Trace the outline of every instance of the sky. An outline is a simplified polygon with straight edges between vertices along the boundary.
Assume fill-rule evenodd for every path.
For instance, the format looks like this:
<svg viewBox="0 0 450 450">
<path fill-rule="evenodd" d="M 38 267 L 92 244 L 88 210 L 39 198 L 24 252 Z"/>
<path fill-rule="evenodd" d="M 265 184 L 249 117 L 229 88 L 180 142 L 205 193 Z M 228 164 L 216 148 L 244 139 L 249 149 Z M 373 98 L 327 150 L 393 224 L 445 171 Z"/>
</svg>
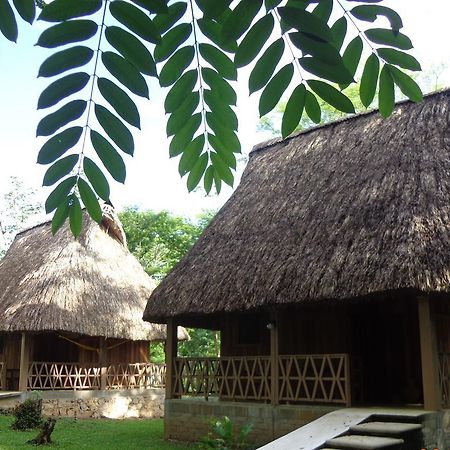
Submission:
<svg viewBox="0 0 450 450">
<path fill-rule="evenodd" d="M 44 26 L 37 21 L 32 27 L 21 22 L 18 44 L 11 44 L 0 35 L 0 149 L 2 157 L 0 165 L 0 197 L 8 188 L 8 177 L 17 176 L 27 185 L 37 190 L 43 201 L 51 190 L 40 187 L 46 168 L 36 164 L 37 153 L 46 139 L 35 137 L 36 124 L 46 114 L 36 110 L 37 100 L 41 91 L 49 84 L 49 80 L 36 77 L 39 65 L 53 52 L 33 46 Z M 134 133 L 136 150 L 134 157 L 125 158 L 127 166 L 127 179 L 124 186 L 111 180 L 112 201 L 117 208 L 134 205 L 142 209 L 165 210 L 193 218 L 204 209 L 219 208 L 232 193 L 232 189 L 227 187 L 218 195 L 207 196 L 201 191 L 188 194 L 184 179 L 180 179 L 177 168 L 179 159 L 169 159 L 168 154 L 169 141 L 165 135 L 165 122 L 162 92 L 155 83 L 150 82 L 150 101 L 139 102 L 142 130 Z M 450 31 L 448 25 L 450 14 L 450 3 L 446 0 L 431 0 L 427 2 L 420 0 L 387 0 L 381 4 L 392 7 L 401 15 L 404 25 L 403 32 L 411 38 L 415 47 L 413 53 L 419 60 L 425 70 L 440 64 L 447 64 L 450 60 Z M 254 145 L 269 138 L 267 134 L 257 132 L 258 117 L 257 106 L 258 95 L 247 96 L 247 70 L 240 74 L 240 81 L 235 87 L 239 98 L 236 110 L 239 118 L 239 135 L 244 153 L 248 153 Z M 450 86 L 450 70 L 445 70 L 440 76 L 439 83 Z M 240 163 L 238 174 L 238 179 L 244 164 Z"/>
</svg>

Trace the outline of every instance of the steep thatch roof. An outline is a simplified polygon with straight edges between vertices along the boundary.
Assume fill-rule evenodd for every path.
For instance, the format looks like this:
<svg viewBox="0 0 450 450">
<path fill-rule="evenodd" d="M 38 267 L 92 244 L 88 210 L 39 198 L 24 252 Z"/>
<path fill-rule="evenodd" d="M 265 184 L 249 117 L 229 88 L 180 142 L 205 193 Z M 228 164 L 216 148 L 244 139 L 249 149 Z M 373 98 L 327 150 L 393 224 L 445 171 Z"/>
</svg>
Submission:
<svg viewBox="0 0 450 450">
<path fill-rule="evenodd" d="M 0 265 L 0 332 L 19 331 L 58 331 L 78 333 L 84 335 L 137 340 L 166 339 L 165 326 L 145 323 L 141 318 L 146 301 L 154 288 L 154 283 L 126 247 L 124 231 L 112 209 L 106 207 L 101 227 L 84 214 L 82 235 L 74 240 L 67 223 L 54 237 L 51 232 L 51 223 L 47 222 L 19 233 Z"/>
<path fill-rule="evenodd" d="M 428 96 L 422 104 L 406 102 L 397 105 L 394 114 L 386 121 L 376 112 L 361 115 L 304 132 L 285 140 L 274 140 L 255 147 L 238 188 L 191 250 L 154 291 L 144 314 L 146 320 L 164 321 L 166 317 L 241 310 L 270 305 L 327 299 L 346 299 L 382 291 L 409 288 L 421 291 L 450 291 L 450 90 Z"/>
</svg>

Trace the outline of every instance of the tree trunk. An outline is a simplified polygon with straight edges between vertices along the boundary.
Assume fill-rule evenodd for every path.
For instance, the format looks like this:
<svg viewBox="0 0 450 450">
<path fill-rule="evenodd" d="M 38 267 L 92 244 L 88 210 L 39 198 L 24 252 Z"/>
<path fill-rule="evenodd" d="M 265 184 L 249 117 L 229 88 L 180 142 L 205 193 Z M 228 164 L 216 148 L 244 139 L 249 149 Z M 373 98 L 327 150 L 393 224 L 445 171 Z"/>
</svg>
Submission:
<svg viewBox="0 0 450 450">
<path fill-rule="evenodd" d="M 56 422 L 56 420 L 52 418 L 48 418 L 44 423 L 42 426 L 42 430 L 41 431 L 37 437 L 27 442 L 28 443 L 36 445 L 44 445 L 50 443 L 51 443 L 51 435 L 54 429 Z"/>
</svg>

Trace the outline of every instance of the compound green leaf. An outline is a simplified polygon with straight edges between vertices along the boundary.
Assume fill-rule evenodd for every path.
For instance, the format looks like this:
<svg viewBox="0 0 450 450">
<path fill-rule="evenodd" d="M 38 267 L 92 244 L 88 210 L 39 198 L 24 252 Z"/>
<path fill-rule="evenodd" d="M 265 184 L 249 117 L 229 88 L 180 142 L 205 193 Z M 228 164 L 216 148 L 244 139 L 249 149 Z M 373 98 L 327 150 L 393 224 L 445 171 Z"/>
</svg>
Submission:
<svg viewBox="0 0 450 450">
<path fill-rule="evenodd" d="M 134 151 L 134 141 L 131 133 L 121 120 L 119 119 L 107 109 L 101 105 L 95 103 L 95 114 L 98 121 L 107 134 L 120 149 L 129 155 L 133 155 Z"/>
<path fill-rule="evenodd" d="M 176 2 L 169 6 L 167 12 L 162 12 L 157 14 L 153 21 L 156 26 L 159 30 L 161 34 L 165 33 L 167 31 L 172 28 L 175 23 L 185 14 L 187 7 L 187 2 Z"/>
<path fill-rule="evenodd" d="M 219 115 L 225 127 L 231 130 L 237 130 L 238 126 L 238 120 L 236 115 L 230 106 L 223 102 L 219 95 L 214 92 L 210 90 L 205 89 L 203 93 L 205 103 L 207 104 L 211 111 Z"/>
<path fill-rule="evenodd" d="M 353 78 L 351 74 L 344 64 L 332 65 L 320 60 L 313 57 L 303 57 L 298 60 L 301 66 L 310 73 L 320 78 L 328 80 L 332 82 L 343 84 L 349 84 L 354 82 Z"/>
<path fill-rule="evenodd" d="M 388 63 L 393 64 L 408 70 L 414 71 L 418 71 L 422 70 L 419 62 L 413 56 L 398 50 L 391 48 L 378 48 L 377 51 L 378 55 Z"/>
<path fill-rule="evenodd" d="M 227 150 L 234 153 L 241 153 L 241 145 L 237 136 L 236 133 L 228 128 L 223 124 L 222 117 L 215 113 L 207 112 L 206 115 L 206 120 L 209 127 L 215 134 L 220 141 Z"/>
<path fill-rule="evenodd" d="M 249 28 L 252 22 L 263 5 L 263 0 L 241 0 L 229 15 L 223 23 L 222 34 L 225 40 L 237 41 Z"/>
<path fill-rule="evenodd" d="M 187 46 L 181 48 L 174 53 L 168 60 L 163 67 L 160 73 L 159 78 L 160 85 L 163 87 L 167 87 L 175 83 L 179 79 L 183 72 L 191 63 L 194 57 L 195 53 L 193 46 Z"/>
<path fill-rule="evenodd" d="M 395 102 L 395 98 L 394 81 L 389 70 L 387 66 L 383 66 L 380 74 L 379 83 L 379 93 L 378 97 L 379 103 L 379 110 L 381 115 L 386 118 L 390 116 L 394 108 Z"/>
<path fill-rule="evenodd" d="M 116 49 L 119 53 L 141 73 L 152 76 L 157 76 L 156 65 L 150 52 L 134 35 L 116 26 L 111 26 L 106 28 L 105 32 L 105 36 L 110 45 Z"/>
<path fill-rule="evenodd" d="M 71 69 L 85 65 L 92 59 L 94 53 L 92 49 L 84 46 L 77 46 L 64 50 L 63 50 L 52 55 L 43 62 L 39 69 L 38 77 L 49 77 L 57 75 Z"/>
<path fill-rule="evenodd" d="M 199 183 L 205 171 L 209 160 L 208 155 L 209 154 L 205 153 L 200 156 L 192 169 L 189 174 L 187 181 L 187 187 L 189 192 L 195 189 Z"/>
<path fill-rule="evenodd" d="M 157 44 L 154 50 L 154 57 L 156 62 L 161 62 L 168 58 L 170 55 L 180 48 L 183 43 L 190 37 L 192 30 L 192 25 L 187 23 L 183 23 L 178 25 L 166 33 L 162 38 L 161 42 Z"/>
<path fill-rule="evenodd" d="M 367 108 L 372 102 L 374 98 L 378 81 L 379 71 L 379 59 L 375 54 L 371 54 L 368 58 L 365 64 L 361 80 L 360 87 L 360 96 L 362 104 Z"/>
<path fill-rule="evenodd" d="M 170 157 L 176 156 L 182 153 L 192 140 L 195 133 L 201 125 L 202 120 L 201 113 L 197 113 L 192 116 L 186 124 L 172 139 L 169 146 L 169 153 Z"/>
<path fill-rule="evenodd" d="M 38 164 L 49 164 L 56 160 L 61 156 L 69 149 L 76 145 L 82 134 L 83 128 L 79 126 L 69 128 L 59 133 L 48 140 L 42 147 L 39 152 L 37 160 Z"/>
<path fill-rule="evenodd" d="M 161 38 L 159 30 L 150 18 L 140 9 L 127 2 L 120 0 L 111 1 L 109 8 L 112 16 L 118 21 L 142 38 L 151 43 L 156 44 L 160 42 Z"/>
<path fill-rule="evenodd" d="M 377 44 L 386 45 L 404 50 L 408 50 L 412 48 L 412 42 L 406 35 L 389 29 L 375 28 L 365 31 L 365 35 L 366 35 L 368 39 Z"/>
<path fill-rule="evenodd" d="M 215 44 L 222 49 L 227 52 L 233 53 L 237 50 L 237 45 L 236 41 L 230 40 L 225 40 L 222 30 L 222 25 L 214 20 L 208 19 L 204 17 L 198 20 L 197 19 L 197 24 L 203 34 Z"/>
<path fill-rule="evenodd" d="M 178 108 L 182 105 L 185 99 L 186 93 L 191 92 L 196 84 L 198 79 L 198 71 L 194 69 L 189 71 L 182 75 L 172 87 L 168 93 L 164 103 L 165 113 L 172 113 Z"/>
<path fill-rule="evenodd" d="M 18 33 L 18 29 L 16 19 L 13 11 L 8 1 L 9 0 L 0 0 L 0 30 L 3 35 L 9 40 L 13 42 L 17 42 Z"/>
<path fill-rule="evenodd" d="M 257 21 L 249 30 L 239 45 L 235 54 L 234 60 L 236 67 L 243 67 L 253 61 L 260 52 L 272 33 L 274 25 L 274 20 L 272 14 L 267 14 Z"/>
<path fill-rule="evenodd" d="M 231 80 L 237 80 L 237 71 L 235 65 L 231 59 L 224 53 L 221 50 L 210 44 L 204 43 L 199 44 L 199 50 L 201 55 L 207 62 L 213 66 L 222 77 Z"/>
<path fill-rule="evenodd" d="M 259 102 L 259 113 L 261 117 L 271 111 L 278 103 L 283 93 L 285 92 L 291 81 L 293 76 L 294 70 L 293 64 L 289 63 L 279 70 L 269 82 L 262 92 Z"/>
<path fill-rule="evenodd" d="M 86 109 L 87 102 L 83 100 L 75 100 L 68 103 L 55 112 L 48 115 L 40 121 L 37 127 L 37 136 L 48 136 L 56 132 L 57 130 L 70 122 L 75 120 L 82 116 L 82 115 Z"/>
<path fill-rule="evenodd" d="M 234 154 L 230 149 L 226 148 L 220 139 L 216 135 L 208 133 L 208 140 L 211 145 L 217 153 L 226 164 L 230 168 L 236 169 L 236 158 Z"/>
<path fill-rule="evenodd" d="M 342 64 L 342 58 L 333 44 L 320 40 L 309 34 L 301 32 L 288 33 L 289 38 L 295 46 L 301 50 L 303 55 L 309 55 L 330 65 Z"/>
<path fill-rule="evenodd" d="M 184 101 L 178 109 L 173 113 L 171 115 L 167 122 L 166 130 L 167 136 L 171 136 L 179 132 L 183 128 L 190 118 L 196 109 L 199 103 L 200 98 L 199 91 L 189 92 L 186 96 Z"/>
<path fill-rule="evenodd" d="M 281 59 L 284 52 L 285 44 L 283 38 L 279 38 L 268 47 L 255 65 L 249 77 L 249 93 L 251 94 L 263 88 L 268 83 Z"/>
<path fill-rule="evenodd" d="M 283 114 L 281 132 L 282 130 L 282 137 L 284 138 L 291 134 L 296 128 L 300 122 L 305 104 L 306 98 L 306 89 L 304 85 L 300 84 L 295 88 L 290 97 L 286 105 L 285 110 Z"/>
<path fill-rule="evenodd" d="M 192 170 L 201 154 L 205 143 L 205 135 L 201 134 L 192 140 L 190 144 L 184 150 L 180 159 L 178 168 L 180 176 L 182 177 L 186 174 Z"/>
<path fill-rule="evenodd" d="M 14 5 L 17 11 L 23 20 L 31 24 L 32 24 L 35 18 L 36 11 L 35 0 L 13 0 Z M 3 11 L 4 10 L 0 8 Z"/>
<path fill-rule="evenodd" d="M 140 128 L 140 117 L 139 112 L 135 104 L 128 94 L 114 83 L 106 78 L 99 77 L 97 80 L 97 85 L 101 94 L 105 99 L 124 120 L 135 127 Z"/>
<path fill-rule="evenodd" d="M 124 183 L 126 176 L 126 168 L 122 157 L 117 151 L 104 137 L 94 130 L 91 130 L 90 134 L 91 142 L 98 156 L 108 171 L 115 180 L 119 182 Z"/>
<path fill-rule="evenodd" d="M 355 7 L 349 11 L 353 16 L 360 20 L 371 22 L 373 23 L 380 15 L 385 17 L 389 20 L 392 30 L 397 33 L 403 26 L 402 20 L 399 14 L 391 8 L 379 5 L 360 5 Z"/>
<path fill-rule="evenodd" d="M 82 211 L 81 206 L 79 200 L 76 195 L 72 195 L 69 204 L 69 218 L 70 228 L 75 238 L 81 234 L 82 228 Z"/>
<path fill-rule="evenodd" d="M 86 176 L 89 181 L 93 187 L 98 196 L 104 200 L 108 202 L 110 195 L 110 189 L 109 184 L 106 178 L 103 173 L 97 165 L 88 157 L 84 157 L 83 162 L 83 169 Z"/>
<path fill-rule="evenodd" d="M 54 0 L 51 2 L 46 3 L 39 16 L 37 19 L 49 22 L 60 22 L 75 18 L 93 14 L 100 9 L 103 3 L 102 0 L 84 0 L 80 1 L 66 0 Z"/>
<path fill-rule="evenodd" d="M 305 98 L 305 110 L 309 118 L 315 123 L 320 123 L 321 119 L 321 109 L 320 105 L 317 100 L 316 96 L 311 92 L 307 90 Z"/>
<path fill-rule="evenodd" d="M 107 70 L 122 84 L 135 94 L 142 97 L 149 98 L 149 93 L 147 84 L 144 78 L 134 66 L 122 57 L 114 53 L 114 52 L 102 52 L 102 61 Z"/>
<path fill-rule="evenodd" d="M 350 99 L 337 89 L 330 85 L 324 82 L 317 80 L 307 80 L 308 86 L 321 98 L 329 104 L 340 111 L 347 113 L 355 113 L 354 106 L 350 100 Z"/>
<path fill-rule="evenodd" d="M 59 183 L 57 187 L 51 192 L 47 199 L 45 203 L 45 210 L 47 214 L 51 212 L 57 208 L 69 194 L 75 186 L 77 178 L 76 176 L 72 176 L 67 178 Z"/>
<path fill-rule="evenodd" d="M 53 217 L 51 225 L 52 232 L 53 236 L 64 224 L 69 215 L 70 208 L 69 205 L 69 199 L 67 196 L 66 199 L 62 201 L 58 207 L 57 207 Z"/>
<path fill-rule="evenodd" d="M 98 223 L 101 223 L 103 216 L 102 210 L 99 203 L 97 198 L 94 192 L 88 183 L 84 179 L 80 178 L 78 180 L 78 190 L 82 201 L 87 211 L 92 218 L 94 220 Z"/>
<path fill-rule="evenodd" d="M 55 25 L 43 31 L 39 37 L 36 45 L 46 48 L 54 48 L 75 42 L 87 40 L 97 33 L 98 26 L 94 21 L 81 19 L 82 20 L 72 20 Z"/>
<path fill-rule="evenodd" d="M 233 175 L 229 166 L 222 158 L 220 154 L 213 152 L 210 153 L 211 160 L 215 170 L 219 176 L 224 182 L 230 186 L 233 186 L 234 179 Z"/>
<path fill-rule="evenodd" d="M 79 159 L 79 154 L 73 154 L 65 157 L 57 161 L 49 167 L 44 176 L 43 183 L 44 186 L 50 186 L 54 184 L 63 177 L 67 175 L 72 171 Z"/>
<path fill-rule="evenodd" d="M 403 94 L 407 96 L 411 100 L 415 102 L 421 102 L 423 99 L 423 95 L 419 86 L 411 77 L 392 65 L 385 65 L 386 68 L 389 72 L 395 84 L 399 87 Z"/>
<path fill-rule="evenodd" d="M 47 108 L 56 104 L 60 101 L 66 98 L 72 94 L 80 91 L 86 86 L 90 78 L 88 74 L 84 72 L 79 72 L 70 74 L 50 84 L 41 94 L 38 100 L 38 109 Z"/>
<path fill-rule="evenodd" d="M 237 96 L 234 90 L 229 83 L 225 80 L 214 70 L 210 68 L 202 68 L 201 71 L 203 80 L 208 84 L 212 91 L 215 91 L 221 97 L 223 101 L 229 105 L 236 105 L 237 100 Z"/>
</svg>

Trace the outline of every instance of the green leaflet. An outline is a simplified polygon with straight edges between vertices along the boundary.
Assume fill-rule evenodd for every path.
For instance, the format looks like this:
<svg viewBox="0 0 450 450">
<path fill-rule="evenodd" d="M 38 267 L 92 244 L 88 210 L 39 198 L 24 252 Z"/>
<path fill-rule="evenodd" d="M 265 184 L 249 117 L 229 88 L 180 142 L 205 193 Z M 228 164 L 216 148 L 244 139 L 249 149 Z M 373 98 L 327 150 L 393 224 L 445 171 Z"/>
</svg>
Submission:
<svg viewBox="0 0 450 450">
<path fill-rule="evenodd" d="M 332 25 L 331 30 L 333 37 L 333 45 L 336 47 L 337 51 L 341 49 L 346 36 L 347 30 L 347 20 L 345 16 L 342 16 Z"/>
<path fill-rule="evenodd" d="M 159 30 L 153 22 L 143 11 L 129 3 L 121 0 L 116 0 L 111 2 L 109 8 L 112 15 L 115 19 L 142 38 L 151 43 L 156 44 L 160 42 L 161 38 Z"/>
<path fill-rule="evenodd" d="M 381 115 L 386 118 L 392 113 L 394 107 L 395 101 L 394 81 L 392 77 L 390 72 L 386 66 L 383 67 L 380 74 L 379 83 L 379 93 L 378 97 L 379 103 L 379 110 Z"/>
<path fill-rule="evenodd" d="M 81 1 L 61 0 L 54 0 L 46 4 L 37 19 L 49 22 L 60 22 L 75 18 L 93 14 L 101 8 L 102 4 L 102 0 L 85 0 Z"/>
<path fill-rule="evenodd" d="M 181 48 L 174 53 L 168 60 L 163 67 L 160 73 L 159 78 L 160 85 L 163 87 L 167 87 L 175 83 L 179 79 L 183 72 L 191 63 L 194 57 L 195 53 L 193 46 L 187 46 Z"/>
<path fill-rule="evenodd" d="M 306 92 L 305 101 L 305 110 L 309 118 L 315 123 L 320 123 L 321 119 L 321 109 L 316 97 L 312 92 L 308 91 Z"/>
<path fill-rule="evenodd" d="M 333 34 L 325 21 L 313 14 L 300 8 L 290 7 L 280 7 L 278 11 L 283 21 L 291 27 L 303 32 L 308 33 L 323 41 L 329 42 L 333 42 Z"/>
<path fill-rule="evenodd" d="M 165 99 L 164 106 L 166 113 L 172 113 L 184 102 L 185 98 L 187 92 L 192 92 L 197 82 L 198 76 L 198 71 L 194 69 L 189 71 L 188 71 L 178 79 L 178 80 L 173 86 L 168 93 Z"/>
<path fill-rule="evenodd" d="M 190 193 L 199 183 L 207 167 L 209 158 L 207 153 L 200 156 L 192 169 L 189 174 L 187 181 L 187 188 Z"/>
<path fill-rule="evenodd" d="M 304 55 L 310 55 L 330 65 L 342 64 L 342 58 L 333 44 L 319 40 L 312 35 L 300 32 L 288 33 L 289 38 L 295 46 L 301 50 Z"/>
<path fill-rule="evenodd" d="M 54 48 L 74 42 L 87 40 L 96 34 L 98 27 L 94 21 L 81 19 L 82 20 L 72 20 L 55 25 L 43 31 L 39 37 L 36 45 L 46 48 Z"/>
<path fill-rule="evenodd" d="M 236 41 L 249 29 L 252 22 L 261 8 L 264 0 L 241 0 L 223 23 L 222 30 L 222 34 L 225 41 Z"/>
<path fill-rule="evenodd" d="M 132 0 L 134 3 L 146 9 L 151 13 L 167 13 L 168 11 L 167 1 L 165 0 Z"/>
<path fill-rule="evenodd" d="M 313 12 L 314 15 L 318 17 L 326 23 L 330 18 L 333 8 L 333 0 L 320 0 L 317 5 L 312 12 Z"/>
<path fill-rule="evenodd" d="M 217 136 L 213 134 L 208 133 L 208 140 L 209 142 L 216 152 L 221 158 L 228 168 L 236 169 L 236 158 L 233 152 L 225 146 Z"/>
<path fill-rule="evenodd" d="M 285 45 L 283 38 L 279 38 L 268 47 L 255 65 L 249 77 L 249 93 L 251 94 L 263 88 L 268 82 L 272 76 L 284 52 Z"/>
<path fill-rule="evenodd" d="M 354 77 L 360 61 L 363 49 L 363 42 L 360 36 L 356 36 L 348 45 L 345 50 L 342 58 L 345 66 L 348 70 L 351 76 Z M 345 83 L 339 86 L 341 89 L 345 89 L 349 84 Z"/>
<path fill-rule="evenodd" d="M 228 41 L 224 39 L 222 29 L 222 25 L 217 22 L 203 17 L 203 18 L 197 20 L 197 24 L 203 34 L 213 42 L 217 46 L 224 50 L 224 51 L 233 53 L 237 50 L 237 45 L 236 41 L 230 40 Z"/>
<path fill-rule="evenodd" d="M 144 74 L 152 76 L 157 76 L 156 65 L 151 54 L 143 44 L 132 34 L 116 26 L 111 26 L 106 28 L 105 32 L 105 36 L 110 45 L 114 47 L 121 55 L 139 71 Z"/>
<path fill-rule="evenodd" d="M 234 58 L 234 62 L 237 67 L 242 67 L 253 61 L 260 52 L 272 33 L 274 25 L 273 15 L 269 14 L 264 16 L 255 23 L 246 34 L 244 38 L 238 47 Z"/>
<path fill-rule="evenodd" d="M 65 157 L 57 161 L 49 167 L 44 176 L 43 183 L 44 186 L 50 186 L 54 184 L 63 177 L 67 175 L 72 171 L 79 159 L 79 154 L 73 154 Z"/>
<path fill-rule="evenodd" d="M 354 107 L 350 99 L 341 92 L 332 86 L 324 82 L 317 80 L 307 80 L 308 86 L 321 98 L 334 107 L 340 111 L 347 113 L 355 113 Z"/>
<path fill-rule="evenodd" d="M 112 145 L 102 136 L 94 130 L 91 130 L 90 134 L 91 142 L 98 156 L 108 171 L 115 180 L 119 182 L 124 183 L 126 176 L 126 168 L 122 157 Z"/>
<path fill-rule="evenodd" d="M 385 65 L 386 69 L 388 70 L 392 77 L 395 83 L 400 89 L 404 95 L 405 95 L 411 100 L 415 102 L 421 102 L 423 99 L 423 95 L 419 86 L 411 77 L 392 65 Z"/>
<path fill-rule="evenodd" d="M 204 176 L 204 188 L 206 193 L 209 194 L 212 188 L 212 187 L 214 180 L 214 168 L 213 166 L 209 166 L 206 170 Z"/>
<path fill-rule="evenodd" d="M 234 178 L 230 168 L 226 162 L 222 158 L 220 154 L 211 151 L 210 156 L 213 166 L 215 170 L 219 176 L 224 182 L 230 186 L 233 186 Z"/>
<path fill-rule="evenodd" d="M 378 55 L 388 63 L 396 65 L 405 69 L 414 71 L 418 71 L 422 70 L 419 62 L 413 56 L 398 50 L 391 48 L 378 48 L 377 51 Z"/>
<path fill-rule="evenodd" d="M 47 108 L 56 104 L 60 101 L 66 98 L 72 94 L 80 91 L 86 86 L 90 78 L 88 74 L 84 72 L 78 72 L 66 76 L 50 84 L 41 94 L 38 100 L 38 109 Z"/>
<path fill-rule="evenodd" d="M 106 178 L 103 173 L 97 165 L 89 158 L 85 156 L 83 160 L 83 169 L 86 176 L 89 181 L 93 187 L 98 196 L 104 200 L 108 202 L 110 195 L 110 191 L 109 184 Z"/>
<path fill-rule="evenodd" d="M 81 233 L 82 227 L 82 212 L 80 204 L 78 198 L 74 195 L 72 195 L 69 205 L 69 216 L 70 228 L 74 237 L 78 237 Z"/>
<path fill-rule="evenodd" d="M 300 84 L 295 88 L 290 97 L 286 105 L 285 110 L 283 114 L 281 132 L 282 130 L 282 137 L 284 138 L 291 134 L 296 128 L 300 122 L 305 104 L 306 98 L 306 89 L 304 85 Z"/>
<path fill-rule="evenodd" d="M 354 82 L 353 78 L 351 74 L 347 68 L 343 64 L 335 65 L 328 64 L 324 62 L 313 57 L 303 57 L 298 60 L 301 66 L 310 73 L 320 78 L 325 79 L 332 82 L 344 84 L 349 84 Z"/>
<path fill-rule="evenodd" d="M 47 164 L 51 163 L 63 155 L 66 151 L 74 146 L 79 140 L 83 132 L 83 128 L 79 126 L 69 128 L 59 133 L 48 140 L 42 147 L 39 152 L 37 160 L 38 164 Z"/>
<path fill-rule="evenodd" d="M 260 117 L 271 111 L 278 103 L 281 97 L 291 82 L 294 70 L 293 64 L 289 63 L 279 70 L 270 81 L 264 89 L 259 100 L 259 111 Z"/>
<path fill-rule="evenodd" d="M 97 80 L 97 85 L 100 92 L 107 101 L 122 118 L 130 124 L 140 129 L 140 116 L 137 108 L 135 104 L 128 94 L 114 83 L 106 78 L 99 77 Z"/>
<path fill-rule="evenodd" d="M 156 62 L 161 62 L 168 58 L 174 52 L 188 39 L 191 34 L 192 30 L 192 24 L 183 23 L 178 25 L 166 33 L 162 38 L 161 42 L 157 44 L 154 50 L 154 57 Z"/>
<path fill-rule="evenodd" d="M 213 1 L 205 0 L 195 0 L 195 2 L 199 8 L 203 12 L 203 16 L 209 18 L 217 18 L 223 14 L 226 9 L 230 6 L 232 0 L 217 0 Z"/>
<path fill-rule="evenodd" d="M 207 104 L 211 111 L 220 116 L 223 124 L 225 128 L 232 130 L 237 130 L 238 126 L 238 120 L 236 115 L 230 106 L 223 102 L 219 95 L 214 92 L 210 90 L 204 90 L 203 94 L 205 103 Z"/>
<path fill-rule="evenodd" d="M 85 65 L 92 59 L 94 53 L 92 49 L 84 46 L 76 46 L 65 50 L 63 50 L 56 53 L 47 58 L 41 65 L 39 69 L 38 77 L 49 77 L 57 75 L 71 69 Z"/>
<path fill-rule="evenodd" d="M 237 96 L 234 90 L 229 83 L 225 80 L 214 70 L 210 68 L 202 68 L 201 71 L 203 80 L 208 84 L 212 91 L 215 91 L 221 97 L 223 101 L 229 105 L 236 105 L 237 100 Z"/>
<path fill-rule="evenodd" d="M 183 177 L 186 173 L 190 172 L 195 165 L 202 152 L 205 142 L 205 135 L 201 134 L 192 140 L 192 141 L 184 150 L 180 159 L 178 168 L 180 176 Z"/>
<path fill-rule="evenodd" d="M 97 223 L 101 223 L 103 216 L 102 210 L 100 206 L 97 198 L 95 194 L 89 184 L 83 179 L 79 177 L 78 182 L 78 189 L 81 199 L 89 214 Z"/>
<path fill-rule="evenodd" d="M 55 112 L 48 115 L 40 121 L 37 127 L 37 136 L 48 136 L 54 134 L 57 130 L 70 122 L 75 120 L 82 116 L 82 115 L 86 109 L 87 102 L 83 100 L 74 100 L 63 106 Z"/>
<path fill-rule="evenodd" d="M 206 120 L 209 127 L 215 134 L 224 147 L 229 151 L 235 153 L 241 153 L 241 145 L 237 136 L 235 132 L 227 128 L 222 122 L 222 118 L 218 114 L 207 112 L 206 115 Z"/>
<path fill-rule="evenodd" d="M 213 66 L 222 77 L 231 80 L 237 80 L 237 71 L 235 65 L 232 60 L 219 49 L 210 44 L 202 43 L 199 46 L 199 50 L 201 55 L 207 62 Z"/>
<path fill-rule="evenodd" d="M 407 36 L 403 34 L 398 32 L 396 33 L 389 29 L 376 28 L 365 31 L 365 35 L 366 35 L 368 39 L 377 44 L 386 45 L 404 50 L 408 50 L 413 47 L 411 41 Z"/>
<path fill-rule="evenodd" d="M 109 137 L 121 150 L 130 155 L 133 155 L 134 151 L 134 141 L 131 133 L 123 123 L 123 122 L 101 105 L 95 103 L 95 114 L 98 121 Z"/>
<path fill-rule="evenodd" d="M 0 0 L 0 30 L 3 35 L 9 40 L 13 42 L 17 42 L 18 32 L 17 24 L 14 13 L 8 1 L 9 0 Z"/>
<path fill-rule="evenodd" d="M 193 115 L 185 125 L 172 139 L 169 146 L 169 152 L 170 158 L 181 154 L 192 140 L 195 133 L 201 125 L 202 118 L 201 117 L 201 112 Z"/>
<path fill-rule="evenodd" d="M 112 52 L 102 52 L 101 58 L 103 63 L 106 68 L 115 78 L 132 92 L 137 95 L 142 97 L 149 98 L 149 93 L 147 83 L 143 77 L 132 64 L 120 56 Z"/>
<path fill-rule="evenodd" d="M 378 81 L 379 71 L 379 59 L 375 54 L 371 54 L 368 58 L 365 64 L 361 80 L 360 87 L 360 96 L 362 104 L 367 108 L 372 102 L 374 98 Z"/>
<path fill-rule="evenodd" d="M 67 178 L 59 183 L 57 187 L 53 190 L 47 198 L 45 205 L 45 210 L 47 214 L 51 212 L 57 208 L 69 194 L 72 190 L 75 185 L 77 178 L 76 176 L 72 176 Z"/>
<path fill-rule="evenodd" d="M 69 214 L 70 209 L 69 204 L 69 198 L 66 197 L 60 204 L 57 208 L 53 216 L 52 221 L 51 227 L 53 236 L 61 227 L 62 227 Z"/>
<path fill-rule="evenodd" d="M 169 6 L 167 12 L 162 12 L 157 14 L 153 21 L 156 26 L 159 30 L 161 34 L 165 33 L 167 31 L 172 28 L 175 23 L 185 14 L 187 7 L 187 2 L 176 2 Z"/>
<path fill-rule="evenodd" d="M 199 91 L 189 92 L 185 97 L 185 99 L 179 108 L 173 113 L 171 115 L 167 122 L 166 131 L 167 136 L 171 136 L 179 132 L 183 128 L 190 118 L 196 109 L 199 103 L 200 98 Z"/>
<path fill-rule="evenodd" d="M 376 5 L 358 5 L 349 11 L 352 15 L 360 20 L 371 22 L 375 22 L 375 21 L 379 15 L 385 16 L 389 21 L 391 25 L 392 30 L 397 33 L 403 26 L 402 20 L 398 13 L 392 9 L 384 6 Z"/>
<path fill-rule="evenodd" d="M 23 20 L 31 24 L 32 24 L 35 18 L 36 11 L 35 0 L 13 0 L 13 3 L 17 11 Z M 0 6 L 0 9 L 3 13 L 3 10 Z"/>
</svg>

